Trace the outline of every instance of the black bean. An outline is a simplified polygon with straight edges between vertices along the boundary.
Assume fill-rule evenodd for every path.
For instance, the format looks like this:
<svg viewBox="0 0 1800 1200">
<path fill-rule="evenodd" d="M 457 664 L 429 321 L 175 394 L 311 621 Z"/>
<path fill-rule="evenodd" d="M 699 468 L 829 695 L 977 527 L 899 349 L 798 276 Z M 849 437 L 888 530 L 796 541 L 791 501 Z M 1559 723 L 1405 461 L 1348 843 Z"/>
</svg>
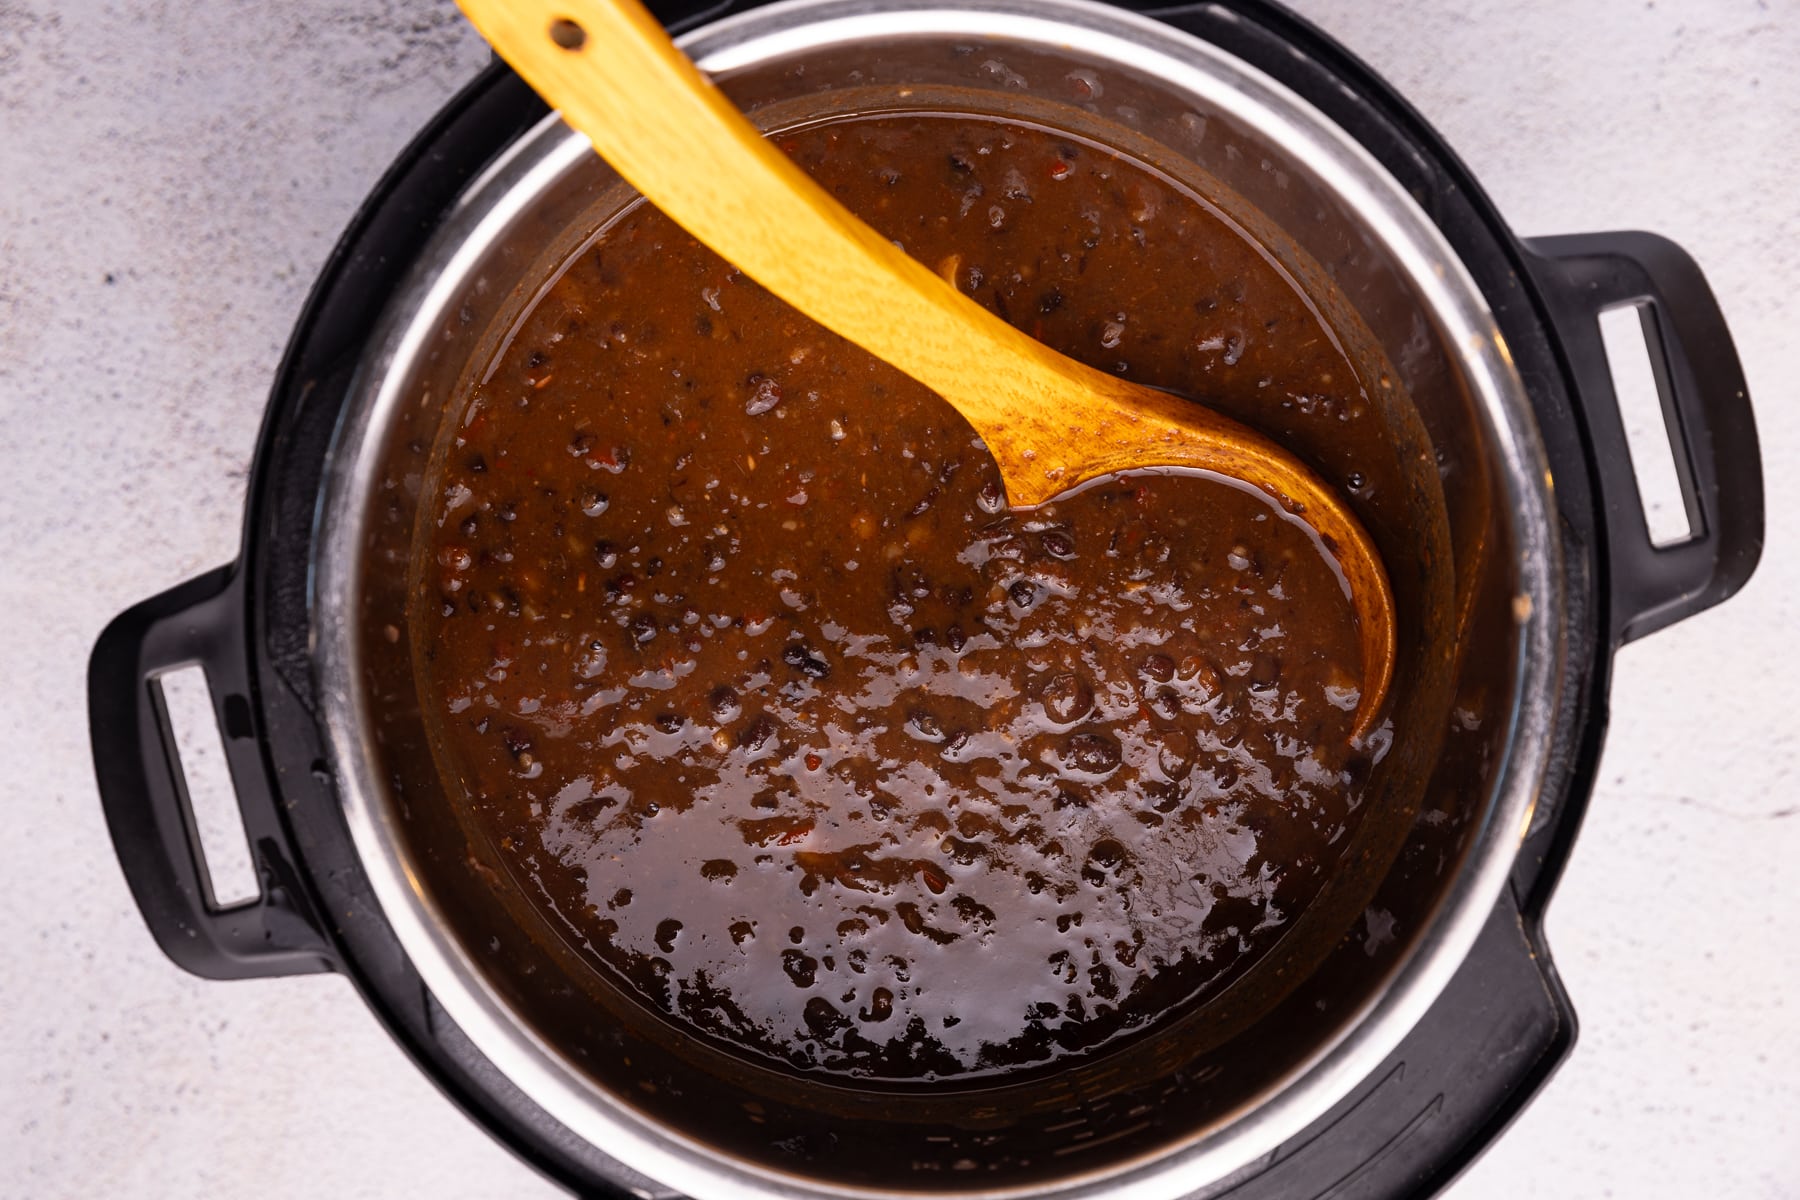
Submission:
<svg viewBox="0 0 1800 1200">
<path fill-rule="evenodd" d="M 1055 559 L 1066 560 L 1075 558 L 1075 545 L 1071 536 L 1066 531 L 1053 529 L 1045 532 L 1041 538 L 1044 551 Z"/>
<path fill-rule="evenodd" d="M 1142 784 L 1143 792 L 1151 807 L 1155 812 L 1163 814 L 1171 813 L 1181 806 L 1182 796 L 1180 789 L 1177 785 L 1156 781 L 1149 781 Z"/>
<path fill-rule="evenodd" d="M 861 1020 L 877 1023 L 886 1020 L 892 1015 L 893 1003 L 893 995 L 888 989 L 877 987 L 871 994 L 869 1005 L 858 1014 Z"/>
<path fill-rule="evenodd" d="M 1008 597 L 1014 605 L 1021 609 L 1029 609 L 1036 600 L 1038 591 L 1036 584 L 1029 580 L 1020 579 L 1008 587 Z"/>
<path fill-rule="evenodd" d="M 923 710 L 916 710 L 909 714 L 907 721 L 907 728 L 918 739 L 935 743 L 945 741 L 945 735 L 940 724 L 935 716 Z"/>
<path fill-rule="evenodd" d="M 709 706 L 715 718 L 721 721 L 727 721 L 736 717 L 742 711 L 738 693 L 728 685 L 721 685 L 713 689 L 709 697 Z"/>
<path fill-rule="evenodd" d="M 971 737 L 967 731 L 959 730 L 947 734 L 941 756 L 950 761 L 959 761 L 970 745 Z"/>
<path fill-rule="evenodd" d="M 958 895 L 951 900 L 952 907 L 961 919 L 972 924 L 991 926 L 996 921 L 996 914 L 992 909 L 967 895 Z"/>
<path fill-rule="evenodd" d="M 1114 872 L 1127 863 L 1129 859 L 1129 853 L 1122 844 L 1112 838 L 1105 838 L 1095 843 L 1088 855 L 1088 861 L 1108 872 Z"/>
<path fill-rule="evenodd" d="M 1177 671 L 1181 679 L 1188 682 L 1190 691 L 1196 691 L 1208 698 L 1218 694 L 1222 682 L 1218 671 L 1209 661 L 1197 655 L 1191 655 L 1183 658 Z"/>
<path fill-rule="evenodd" d="M 822 680 L 830 675 L 830 666 L 825 659 L 803 643 L 792 643 L 785 648 L 782 655 L 783 661 L 809 678 L 817 680 Z"/>
<path fill-rule="evenodd" d="M 782 964 L 785 972 L 796 987 L 809 988 L 814 985 L 818 964 L 816 960 L 802 951 L 794 949 L 789 949 L 782 952 Z"/>
<path fill-rule="evenodd" d="M 1140 673 L 1146 678 L 1161 683 L 1167 683 L 1174 678 L 1176 669 L 1175 661 L 1167 655 L 1159 653 L 1152 653 L 1144 658 L 1140 666 Z"/>
<path fill-rule="evenodd" d="M 1060 673 L 1045 681 L 1040 695 L 1046 714 L 1059 725 L 1071 723 L 1087 715 L 1094 706 L 1094 692 L 1086 682 L 1073 673 Z"/>
<path fill-rule="evenodd" d="M 1121 759 L 1121 751 L 1117 742 L 1108 735 L 1090 731 L 1075 734 L 1068 738 L 1065 746 L 1064 761 L 1069 769 L 1096 775 L 1106 774 L 1119 766 Z"/>
<path fill-rule="evenodd" d="M 1192 740 L 1187 734 L 1178 730 L 1152 734 L 1149 739 L 1149 744 L 1156 752 L 1157 767 L 1171 780 L 1181 780 L 1192 767 Z"/>
<path fill-rule="evenodd" d="M 762 748 L 779 731 L 775 720 L 766 714 L 760 714 L 745 726 L 738 734 L 737 743 L 740 748 L 754 752 Z"/>
<path fill-rule="evenodd" d="M 822 1040 L 834 1038 L 851 1023 L 842 1013 L 823 997 L 816 996 L 809 999 L 803 1010 L 803 1017 L 814 1036 Z"/>
<path fill-rule="evenodd" d="M 980 843 L 952 836 L 943 838 L 939 848 L 957 864 L 967 866 L 974 865 L 986 857 L 988 849 Z"/>
</svg>

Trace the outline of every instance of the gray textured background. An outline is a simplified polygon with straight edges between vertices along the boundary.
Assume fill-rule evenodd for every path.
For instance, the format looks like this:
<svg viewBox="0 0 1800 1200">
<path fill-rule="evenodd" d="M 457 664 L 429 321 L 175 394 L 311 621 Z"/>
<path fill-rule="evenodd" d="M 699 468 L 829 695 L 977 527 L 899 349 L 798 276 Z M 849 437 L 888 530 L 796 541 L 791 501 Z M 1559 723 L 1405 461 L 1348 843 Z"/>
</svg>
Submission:
<svg viewBox="0 0 1800 1200">
<path fill-rule="evenodd" d="M 0 479 L 0 736 L 10 777 L 0 823 L 0 1197 L 543 1195 L 550 1190 L 450 1108 L 386 1040 L 344 981 L 327 977 L 222 985 L 184 977 L 153 948 L 110 855 L 87 760 L 81 679 L 88 647 L 111 614 L 234 553 L 246 467 L 271 374 L 311 280 L 354 207 L 409 136 L 482 63 L 485 52 L 445 0 L 180 5 L 0 0 L 0 426 L 9 455 Z M 1800 1196 L 1800 722 L 1793 703 L 1800 492 L 1800 73 L 1800 23 L 1791 0 L 1456 3 L 1451 0 L 1302 1 L 1298 6 L 1386 74 L 1456 146 L 1521 233 L 1645 226 L 1675 237 L 1701 260 L 1732 323 L 1757 405 L 1774 519 L 1762 571 L 1738 600 L 1622 653 L 1604 775 L 1548 928 L 1584 1025 L 1579 1048 L 1537 1103 L 1452 1192 L 1456 1200 L 1525 1196 L 1667 1198 Z"/>
</svg>

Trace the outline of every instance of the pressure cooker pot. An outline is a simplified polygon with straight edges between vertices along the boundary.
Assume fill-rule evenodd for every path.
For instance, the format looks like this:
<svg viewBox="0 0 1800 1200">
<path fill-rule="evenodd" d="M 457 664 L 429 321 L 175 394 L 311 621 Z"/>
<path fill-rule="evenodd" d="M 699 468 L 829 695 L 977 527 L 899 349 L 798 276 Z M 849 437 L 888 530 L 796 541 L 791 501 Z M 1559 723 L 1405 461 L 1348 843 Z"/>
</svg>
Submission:
<svg viewBox="0 0 1800 1200">
<path fill-rule="evenodd" d="M 1761 495 L 1755 436 L 1740 370 L 1715 302 L 1686 254 L 1648 233 L 1516 240 L 1422 121 L 1341 50 L 1281 11 L 1259 3 L 1209 4 L 1145 15 L 1084 0 L 793 0 L 670 16 L 688 53 L 773 137 L 888 113 L 1013 122 L 1115 153 L 1203 203 L 1270 257 L 1340 341 L 1392 452 L 1396 497 L 1374 522 L 1405 619 L 1393 711 L 1361 769 L 1358 810 L 1316 891 L 1270 943 L 1202 997 L 1081 1052 L 980 1072 L 833 1071 L 745 1052 L 624 987 L 530 888 L 470 809 L 467 777 L 448 766 L 423 668 L 421 548 L 443 511 L 445 452 L 469 418 L 469 397 L 559 277 L 633 208 L 633 193 L 501 66 L 480 77 L 393 167 L 321 277 L 277 380 L 253 475 L 240 560 L 122 614 L 95 647 L 89 686 L 97 773 L 119 858 L 154 936 L 182 967 L 220 979 L 335 969 L 351 977 L 409 1053 L 469 1112 L 554 1178 L 582 1192 L 723 1195 L 1294 1195 L 1351 1177 L 1382 1194 L 1442 1184 L 1490 1139 L 1568 1050 L 1574 1027 L 1537 924 L 1576 826 L 1604 729 L 1608 661 L 1615 646 L 1726 598 L 1750 575 L 1761 545 Z M 253 900 L 220 907 L 208 883 L 156 679 L 195 662 L 206 669 L 261 886 Z M 1642 311 L 1693 531 L 1676 546 L 1651 543 L 1600 338 L 1599 313 L 1631 305 Z"/>
</svg>

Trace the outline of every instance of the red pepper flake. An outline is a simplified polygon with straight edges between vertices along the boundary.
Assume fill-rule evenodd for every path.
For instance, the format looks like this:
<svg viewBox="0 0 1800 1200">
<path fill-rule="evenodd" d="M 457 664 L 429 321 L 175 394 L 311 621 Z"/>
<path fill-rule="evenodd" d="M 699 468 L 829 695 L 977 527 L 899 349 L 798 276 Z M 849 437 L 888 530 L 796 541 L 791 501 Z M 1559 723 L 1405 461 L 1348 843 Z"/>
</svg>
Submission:
<svg viewBox="0 0 1800 1200">
<path fill-rule="evenodd" d="M 1072 169 L 1071 163 L 1058 159 L 1053 161 L 1049 169 L 1049 175 L 1051 179 L 1060 181 L 1068 177 Z"/>
</svg>

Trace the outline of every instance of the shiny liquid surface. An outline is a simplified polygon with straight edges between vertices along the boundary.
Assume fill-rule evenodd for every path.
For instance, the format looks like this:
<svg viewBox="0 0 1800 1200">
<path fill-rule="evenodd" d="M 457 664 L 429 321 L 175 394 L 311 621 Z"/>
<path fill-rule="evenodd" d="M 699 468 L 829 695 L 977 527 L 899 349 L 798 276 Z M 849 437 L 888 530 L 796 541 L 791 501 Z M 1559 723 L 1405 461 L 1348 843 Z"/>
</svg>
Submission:
<svg viewBox="0 0 1800 1200">
<path fill-rule="evenodd" d="M 1351 605 L 1307 531 L 1259 494 L 1211 477 L 1148 475 L 1111 479 L 1028 514 L 1006 510 L 994 467 L 962 419 L 928 392 L 780 305 L 653 211 L 639 205 L 576 258 L 523 321 L 441 452 L 435 506 L 421 539 L 413 630 L 442 762 L 518 885 L 595 967 L 691 1031 L 768 1060 L 866 1079 L 943 1080 L 1047 1063 L 1110 1041 L 1210 996 L 1268 949 L 1320 888 L 1354 829 L 1371 755 L 1348 745 L 1359 657 Z M 837 121 L 782 136 L 782 145 L 854 210 L 1005 318 L 1073 357 L 1208 401 L 1287 441 L 1378 513 L 1384 487 L 1371 408 L 1330 330 L 1267 253 L 1174 182 L 1092 143 L 1032 126 L 916 112 Z"/>
</svg>

